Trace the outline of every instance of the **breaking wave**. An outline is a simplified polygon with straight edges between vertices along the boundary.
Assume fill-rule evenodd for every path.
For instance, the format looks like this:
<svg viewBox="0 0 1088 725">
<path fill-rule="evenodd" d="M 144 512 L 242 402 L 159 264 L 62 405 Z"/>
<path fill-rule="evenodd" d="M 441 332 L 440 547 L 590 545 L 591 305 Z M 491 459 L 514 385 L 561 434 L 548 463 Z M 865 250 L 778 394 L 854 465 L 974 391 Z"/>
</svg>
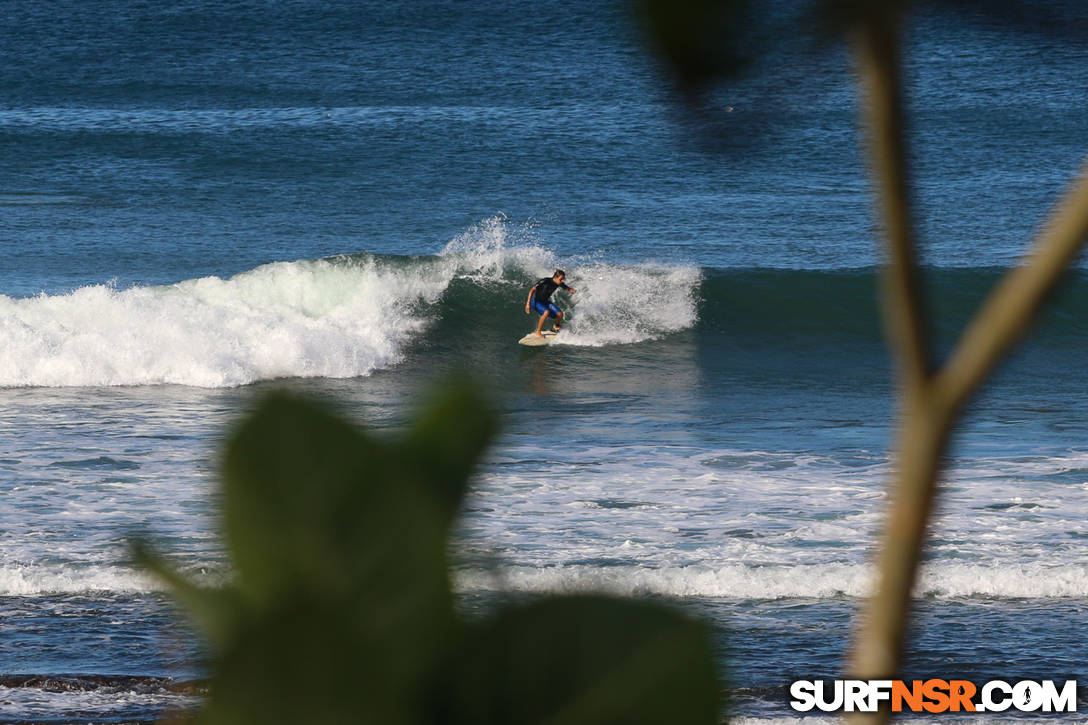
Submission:
<svg viewBox="0 0 1088 725">
<path fill-rule="evenodd" d="M 639 342 L 694 325 L 700 272 L 695 268 L 658 265 L 623 265 L 558 259 L 553 252 L 526 241 L 499 216 L 468 229 L 436 255 L 415 257 L 356 254 L 325 259 L 270 263 L 229 278 L 208 277 L 160 286 L 86 286 L 68 293 L 22 298 L 0 297 L 0 387 L 145 385 L 172 384 L 216 388 L 286 377 L 360 377 L 403 361 L 409 344 L 450 314 L 468 312 L 485 327 L 507 330 L 514 340 L 530 326 L 520 311 L 529 285 L 562 263 L 580 290 L 576 300 L 563 300 L 577 322 L 565 342 L 581 346 Z M 637 319 L 621 324 L 631 309 L 641 310 Z"/>
</svg>

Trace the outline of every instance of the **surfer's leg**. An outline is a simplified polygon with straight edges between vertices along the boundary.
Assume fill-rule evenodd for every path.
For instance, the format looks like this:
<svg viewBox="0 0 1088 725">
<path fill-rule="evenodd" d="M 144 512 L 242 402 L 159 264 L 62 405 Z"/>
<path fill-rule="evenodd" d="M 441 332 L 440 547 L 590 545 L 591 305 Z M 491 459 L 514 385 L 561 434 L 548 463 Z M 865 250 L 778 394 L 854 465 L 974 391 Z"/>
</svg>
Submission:
<svg viewBox="0 0 1088 725">
<path fill-rule="evenodd" d="M 553 326 L 554 331 L 558 332 L 561 328 L 562 323 L 564 318 L 564 313 L 560 310 L 556 316 L 556 320 Z"/>
<path fill-rule="evenodd" d="M 548 317 L 550 313 L 546 308 L 544 312 L 539 318 L 535 334 L 538 336 L 542 336 L 541 330 L 544 322 Z"/>
</svg>

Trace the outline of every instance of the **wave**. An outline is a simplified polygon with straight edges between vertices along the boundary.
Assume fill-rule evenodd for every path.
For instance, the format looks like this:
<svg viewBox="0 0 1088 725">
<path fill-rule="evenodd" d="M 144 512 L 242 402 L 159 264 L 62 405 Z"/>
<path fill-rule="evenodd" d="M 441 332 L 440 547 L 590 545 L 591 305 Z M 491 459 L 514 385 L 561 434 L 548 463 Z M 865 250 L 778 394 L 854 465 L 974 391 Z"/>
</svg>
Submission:
<svg viewBox="0 0 1088 725">
<path fill-rule="evenodd" d="M 127 567 L 108 565 L 35 565 L 7 564 L 0 566 L 0 597 L 27 597 L 74 594 L 112 594 L 135 595 L 161 592 L 166 590 L 159 580 L 149 574 Z M 204 586 L 217 586 L 225 582 L 224 575 L 198 570 L 185 572 L 193 580 Z"/>
<path fill-rule="evenodd" d="M 599 567 L 579 565 L 538 568 L 510 567 L 493 571 L 473 570 L 459 572 L 456 577 L 459 587 L 467 591 L 576 592 L 603 592 L 626 596 L 655 595 L 683 598 L 732 599 L 748 600 L 861 598 L 870 595 L 874 580 L 872 568 L 866 564 L 830 564 L 761 566 L 730 565 L 718 568 L 703 566 L 672 567 L 655 569 L 629 566 Z M 1078 566 L 933 564 L 924 568 L 915 597 L 943 599 L 972 598 L 1016 599 L 1088 598 L 1088 566 Z"/>
<path fill-rule="evenodd" d="M 212 277 L 165 286 L 118 289 L 105 285 L 84 287 L 64 295 L 43 295 L 27 299 L 0 298 L 0 344 L 6 352 L 0 364 L 0 386 L 93 386 L 173 383 L 205 387 L 222 387 L 287 376 L 318 376 L 339 377 L 362 375 L 396 361 L 405 339 L 425 323 L 411 308 L 418 301 L 435 297 L 441 290 L 429 269 L 418 275 L 398 275 L 374 259 L 358 259 L 345 264 L 325 260 L 270 264 L 225 280 Z"/>
<path fill-rule="evenodd" d="M 623 265 L 558 259 L 553 252 L 524 240 L 525 234 L 496 216 L 469 229 L 436 255 L 415 257 L 356 254 L 332 258 L 268 264 L 227 279 L 208 277 L 162 286 L 87 286 L 68 293 L 24 298 L 0 297 L 0 387 L 145 385 L 176 384 L 203 387 L 227 387 L 283 377 L 360 377 L 403 361 L 408 346 L 445 318 L 462 330 L 465 320 L 481 328 L 501 329 L 513 340 L 529 329 L 531 322 L 520 312 L 530 284 L 563 263 L 580 288 L 577 300 L 565 301 L 576 321 L 563 343 L 590 346 L 644 341 L 695 324 L 698 269 L 660 265 Z M 632 308 L 640 311 L 638 319 L 621 327 L 616 323 Z"/>
<path fill-rule="evenodd" d="M 205 686 L 196 682 L 176 682 L 169 678 L 108 675 L 104 676 L 84 675 L 59 676 L 47 675 L 0 676 L 0 696 L 4 705 L 3 723 L 62 722 L 141 722 L 181 720 L 183 715 L 199 706 L 205 693 Z"/>
<path fill-rule="evenodd" d="M 535 593 L 554 592 L 603 592 L 626 596 L 650 595 L 686 598 L 749 600 L 862 598 L 869 595 L 873 581 L 872 567 L 863 564 L 829 563 L 823 564 L 753 566 L 749 565 L 662 567 L 572 565 L 541 567 L 510 566 L 493 570 L 469 569 L 453 572 L 457 588 L 465 592 L 510 591 Z M 1088 598 L 1088 565 L 996 564 L 935 564 L 926 565 L 914 595 L 919 598 L 950 599 L 966 598 L 1035 599 Z M 29 597 L 74 594 L 148 594 L 166 591 L 160 582 L 152 576 L 127 567 L 104 565 L 8 565 L 0 566 L 0 596 Z M 186 574 L 204 586 L 217 586 L 227 582 L 224 573 L 195 569 Z"/>
<path fill-rule="evenodd" d="M 883 336 L 879 310 L 878 271 L 870 268 L 842 270 L 800 270 L 766 269 L 707 270 L 699 293 L 703 301 L 699 316 L 703 327 L 733 339 L 776 340 L 798 338 L 829 346 L 853 341 L 880 342 Z M 946 348 L 957 339 L 963 327 L 1004 274 L 1004 269 L 988 268 L 934 268 L 923 270 L 924 294 L 931 319 L 936 320 L 932 330 L 939 345 Z M 1088 306 L 1088 273 L 1078 272 L 1069 274 L 1050 305 L 1043 310 L 1035 338 L 1063 345 L 1082 344 L 1088 332 L 1088 318 L 1082 313 Z"/>
<path fill-rule="evenodd" d="M 778 353 L 792 341 L 817 356 L 838 351 L 883 355 L 875 270 L 701 269 L 691 265 L 613 262 L 596 258 L 563 258 L 538 243 L 531 228 L 510 224 L 498 215 L 469 228 L 433 256 L 359 254 L 267 264 L 226 279 L 208 277 L 159 286 L 90 285 L 65 293 L 22 298 L 0 297 L 0 387 L 93 386 L 177 384 L 218 389 L 286 377 L 346 378 L 364 376 L 402 362 L 421 341 L 445 351 L 463 348 L 468 327 L 474 349 L 506 346 L 532 328 L 535 319 L 523 313 L 524 299 L 532 282 L 562 266 L 578 294 L 558 300 L 571 316 L 567 331 L 554 345 L 590 347 L 647 342 L 690 329 L 729 355 Z M 928 269 L 927 276 L 938 347 L 946 350 L 1000 276 L 1000 269 Z M 1034 337 L 1068 350 L 1082 348 L 1088 340 L 1088 274 L 1072 274 Z"/>
<path fill-rule="evenodd" d="M 170 694 L 193 695 L 204 694 L 206 690 L 206 683 L 196 680 L 177 680 L 173 678 L 147 675 L 84 674 L 59 675 L 55 674 L 0 674 L 0 688 L 17 689 L 33 689 L 51 693 L 76 693 L 101 691 L 106 694 L 115 694 L 121 692 L 135 694 Z"/>
</svg>

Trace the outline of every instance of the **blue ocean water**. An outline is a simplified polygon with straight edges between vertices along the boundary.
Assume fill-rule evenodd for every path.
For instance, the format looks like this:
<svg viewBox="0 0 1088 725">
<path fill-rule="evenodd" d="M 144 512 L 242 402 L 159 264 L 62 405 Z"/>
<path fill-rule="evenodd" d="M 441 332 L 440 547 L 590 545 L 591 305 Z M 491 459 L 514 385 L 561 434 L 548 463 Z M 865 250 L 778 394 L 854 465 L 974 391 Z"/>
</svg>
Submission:
<svg viewBox="0 0 1088 725">
<path fill-rule="evenodd" d="M 460 528 L 456 579 L 466 603 L 482 606 L 507 592 L 601 590 L 665 598 L 715 623 L 735 715 L 755 721 L 794 721 L 783 688 L 795 679 L 838 675 L 856 609 L 871 586 L 870 561 L 883 510 L 894 405 L 873 280 L 881 255 L 863 158 L 849 53 L 833 42 L 790 41 L 744 79 L 715 91 L 712 115 L 682 105 L 623 3 L 377 2 L 21 2 L 5 5 L 0 63 L 0 448 L 0 721 L 127 722 L 194 705 L 200 697 L 179 686 L 202 676 L 198 645 L 156 583 L 126 565 L 125 535 L 148 530 L 194 576 L 213 584 L 227 572 L 215 525 L 216 458 L 224 432 L 264 391 L 283 384 L 328 399 L 379 430 L 401 425 L 420 391 L 446 368 L 478 369 L 503 409 L 504 434 L 488 459 Z M 1087 276 L 1073 273 L 1034 335 L 977 400 L 957 436 L 921 585 L 907 672 L 923 677 L 1084 680 L 1085 646 L 1075 633 L 1088 617 L 1088 416 Z M 1044 24 L 1005 26 L 976 6 L 954 12 L 927 5 L 910 20 L 907 73 L 920 234 L 941 351 L 1025 244 L 1081 164 L 1087 140 L 1088 47 Z M 559 300 L 572 314 L 564 339 L 542 351 L 513 345 L 531 324 L 522 307 L 529 284 L 561 265 L 579 293 Z M 1088 20 L 1074 5 L 1049 5 L 1074 31 Z"/>
</svg>

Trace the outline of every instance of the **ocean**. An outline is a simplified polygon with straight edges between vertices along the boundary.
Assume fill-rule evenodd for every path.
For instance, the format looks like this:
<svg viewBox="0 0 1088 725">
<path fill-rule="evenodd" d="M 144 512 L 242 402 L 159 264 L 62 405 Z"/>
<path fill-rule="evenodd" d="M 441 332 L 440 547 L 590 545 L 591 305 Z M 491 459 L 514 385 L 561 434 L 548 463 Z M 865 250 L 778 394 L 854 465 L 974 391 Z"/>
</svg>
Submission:
<svg viewBox="0 0 1088 725">
<path fill-rule="evenodd" d="M 480 471 L 457 534 L 454 579 L 466 608 L 536 592 L 602 591 L 662 599 L 713 623 L 733 717 L 744 723 L 824 722 L 789 709 L 790 681 L 839 676 L 855 616 L 872 583 L 871 563 L 885 505 L 895 405 L 874 280 L 883 258 L 864 159 L 850 55 L 839 43 L 794 38 L 693 110 L 674 92 L 624 3 L 495 0 L 384 2 L 62 0 L 50 4 L 13 0 L 0 15 L 0 245 L 0 722 L 135 722 L 199 705 L 201 645 L 158 583 L 129 565 L 126 536 L 145 531 L 192 576 L 211 585 L 229 575 L 216 523 L 217 462 L 226 432 L 266 392 L 283 386 L 328 400 L 369 428 L 390 432 L 405 424 L 420 394 L 452 369 L 473 369 L 501 410 L 502 432 Z M 922 678 L 1088 680 L 1088 529 L 1088 275 L 1081 260 L 1031 335 L 973 403 L 955 436 L 916 600 L 905 675 Z M 980 5 L 927 5 L 910 17 L 905 70 L 921 248 L 938 349 L 944 352 L 1006 266 L 1015 263 L 1088 149 L 1088 46 L 1049 24 L 1008 26 L 985 16 Z M 535 323 L 522 310 L 530 284 L 561 266 L 578 294 L 557 296 L 570 315 L 568 332 L 548 348 L 524 349 L 515 343 Z M 1049 4 L 1075 31 L 1088 21 L 1077 4 Z"/>
</svg>

